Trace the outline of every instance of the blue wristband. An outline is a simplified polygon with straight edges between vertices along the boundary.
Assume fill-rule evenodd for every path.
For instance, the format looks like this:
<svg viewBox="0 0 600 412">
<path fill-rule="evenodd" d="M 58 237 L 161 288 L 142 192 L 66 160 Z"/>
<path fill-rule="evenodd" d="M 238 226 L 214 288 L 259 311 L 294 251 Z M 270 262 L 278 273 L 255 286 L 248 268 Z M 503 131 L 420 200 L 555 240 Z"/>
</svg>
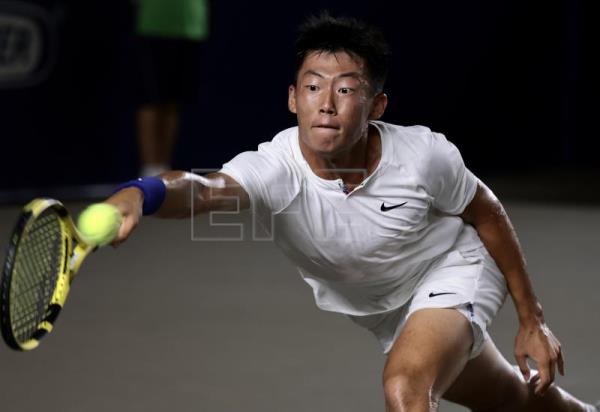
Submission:
<svg viewBox="0 0 600 412">
<path fill-rule="evenodd" d="M 153 176 L 149 177 L 140 178 L 123 183 L 116 188 L 114 192 L 116 192 L 129 187 L 135 187 L 140 189 L 144 193 L 143 211 L 143 215 L 150 215 L 156 212 L 163 203 L 166 196 L 166 187 L 162 179 Z"/>
</svg>

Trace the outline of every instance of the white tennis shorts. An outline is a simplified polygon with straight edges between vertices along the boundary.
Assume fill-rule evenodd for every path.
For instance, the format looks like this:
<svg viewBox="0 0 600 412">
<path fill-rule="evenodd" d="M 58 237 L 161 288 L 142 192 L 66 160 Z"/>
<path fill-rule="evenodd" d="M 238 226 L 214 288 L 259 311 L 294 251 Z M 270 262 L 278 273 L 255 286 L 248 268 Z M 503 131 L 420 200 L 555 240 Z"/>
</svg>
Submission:
<svg viewBox="0 0 600 412">
<path fill-rule="evenodd" d="M 456 250 L 448 253 L 436 262 L 417 285 L 411 299 L 404 305 L 391 311 L 372 315 L 361 316 L 347 315 L 357 324 L 371 331 L 379 341 L 385 354 L 389 352 L 409 316 L 417 310 L 427 308 L 455 308 L 469 320 L 472 327 L 474 341 L 470 355 L 470 360 L 480 354 L 484 343 L 489 337 L 487 330 L 496 314 L 503 304 L 507 295 L 507 289 L 504 277 L 484 246 L 473 250 L 461 251 Z"/>
</svg>

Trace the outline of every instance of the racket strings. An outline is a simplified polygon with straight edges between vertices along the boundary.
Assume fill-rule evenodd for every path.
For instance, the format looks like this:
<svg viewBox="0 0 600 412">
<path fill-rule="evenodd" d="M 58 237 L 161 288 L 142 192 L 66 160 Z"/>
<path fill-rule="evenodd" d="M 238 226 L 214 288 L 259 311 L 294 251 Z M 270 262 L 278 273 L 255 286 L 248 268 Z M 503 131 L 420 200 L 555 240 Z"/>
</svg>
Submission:
<svg viewBox="0 0 600 412">
<path fill-rule="evenodd" d="M 44 213 L 30 223 L 18 248 L 15 260 L 10 298 L 10 310 L 13 333 L 17 341 L 23 342 L 29 340 L 36 331 L 40 322 L 50 314 L 48 309 L 61 267 L 62 263 L 61 259 L 62 255 L 61 250 L 63 246 L 62 229 L 59 218 L 55 213 L 49 211 Z"/>
</svg>

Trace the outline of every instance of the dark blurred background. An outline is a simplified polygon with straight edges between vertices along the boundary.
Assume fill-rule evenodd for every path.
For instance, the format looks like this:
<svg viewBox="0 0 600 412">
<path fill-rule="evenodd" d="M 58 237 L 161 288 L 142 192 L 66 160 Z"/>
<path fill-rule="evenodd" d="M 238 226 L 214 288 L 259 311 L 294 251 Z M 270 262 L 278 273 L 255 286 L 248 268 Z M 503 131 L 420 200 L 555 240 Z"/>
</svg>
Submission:
<svg viewBox="0 0 600 412">
<path fill-rule="evenodd" d="M 487 177 L 514 194 L 517 182 L 526 187 L 520 193 L 554 197 L 561 191 L 584 200 L 597 199 L 600 142 L 593 121 L 598 109 L 594 76 L 599 72 L 594 62 L 599 49 L 597 17 L 589 0 L 561 0 L 553 2 L 504 0 L 448 2 L 444 0 L 410 1 L 308 0 L 294 3 L 274 2 L 214 1 L 210 3 L 210 37 L 199 49 L 203 64 L 199 74 L 198 103 L 183 107 L 181 130 L 173 161 L 174 169 L 216 168 L 239 152 L 255 149 L 258 143 L 271 139 L 277 132 L 295 124 L 295 118 L 286 111 L 287 87 L 292 76 L 292 48 L 297 25 L 308 15 L 323 10 L 362 18 L 382 27 L 392 45 L 394 54 L 387 90 L 390 101 L 384 120 L 404 125 L 423 124 L 443 133 L 459 146 L 468 166 L 478 175 Z M 140 167 L 135 135 L 135 72 L 133 30 L 134 4 L 121 0 L 58 1 L 17 1 L 0 1 L 0 114 L 1 162 L 0 198 L 4 202 L 23 202 L 24 198 L 54 193 L 57 188 L 75 188 L 75 193 L 84 193 L 82 185 L 112 184 L 136 176 Z M 27 13 L 39 24 L 42 53 L 34 73 L 25 80 L 11 81 L 3 71 L 18 48 L 8 42 L 26 43 L 33 41 L 27 33 L 15 36 L 3 15 Z"/>
</svg>

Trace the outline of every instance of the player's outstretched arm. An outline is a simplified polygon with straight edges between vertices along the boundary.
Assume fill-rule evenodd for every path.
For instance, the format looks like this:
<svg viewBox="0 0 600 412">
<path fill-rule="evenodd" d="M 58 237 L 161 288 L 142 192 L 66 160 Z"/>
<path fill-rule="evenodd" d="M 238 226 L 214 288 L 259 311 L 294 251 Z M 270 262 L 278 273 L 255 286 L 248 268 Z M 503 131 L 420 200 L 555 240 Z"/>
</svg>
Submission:
<svg viewBox="0 0 600 412">
<path fill-rule="evenodd" d="M 152 214 L 162 218 L 186 218 L 196 214 L 217 210 L 226 211 L 247 209 L 250 203 L 248 193 L 232 178 L 222 173 L 213 173 L 203 176 L 181 171 L 170 171 L 153 178 L 155 184 L 148 186 L 141 183 L 142 188 L 138 186 L 125 187 L 115 193 L 104 202 L 114 205 L 121 213 L 123 219 L 119 232 L 112 245 L 117 245 L 126 240 L 137 226 L 143 214 Z M 153 203 L 149 209 L 148 201 Z"/>
<path fill-rule="evenodd" d="M 541 305 L 534 292 L 532 284 L 526 269 L 525 260 L 520 245 L 513 227 L 502 205 L 489 188 L 479 181 L 475 197 L 460 216 L 475 227 L 482 241 L 506 279 L 509 291 L 514 302 L 519 319 L 519 330 L 515 342 L 515 356 L 518 364 L 525 378 L 529 380 L 530 370 L 527 364 L 527 358 L 533 359 L 537 364 L 539 371 L 539 380 L 536 384 L 536 393 L 541 394 L 545 392 L 553 381 L 556 367 L 564 375 L 564 367 L 560 343 L 545 323 Z"/>
<path fill-rule="evenodd" d="M 170 171 L 160 175 L 167 189 L 164 201 L 155 215 L 162 218 L 188 218 L 192 215 L 212 211 L 227 211 L 244 210 L 248 208 L 250 203 L 248 194 L 234 179 L 227 175 L 220 173 L 213 173 L 202 176 L 182 171 Z"/>
</svg>

